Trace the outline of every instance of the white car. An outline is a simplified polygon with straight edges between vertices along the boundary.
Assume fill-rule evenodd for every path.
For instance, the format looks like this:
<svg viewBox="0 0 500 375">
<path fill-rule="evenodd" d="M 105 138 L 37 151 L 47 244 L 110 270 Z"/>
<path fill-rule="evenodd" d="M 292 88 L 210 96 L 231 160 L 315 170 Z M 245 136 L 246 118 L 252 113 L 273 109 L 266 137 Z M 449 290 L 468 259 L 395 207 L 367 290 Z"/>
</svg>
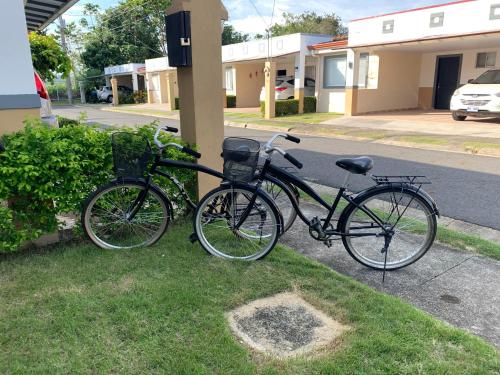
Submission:
<svg viewBox="0 0 500 375">
<path fill-rule="evenodd" d="M 58 127 L 58 122 L 56 116 L 52 112 L 51 101 L 48 92 L 44 83 L 39 75 L 35 70 L 34 76 L 37 93 L 39 95 L 41 103 L 40 114 L 42 121 L 54 127 Z"/>
<path fill-rule="evenodd" d="M 457 121 L 464 121 L 467 116 L 480 117 L 500 117 L 500 69 L 498 70 L 490 70 L 484 73 L 475 80 L 470 80 L 469 83 L 461 87 L 455 91 L 451 99 L 450 108 L 452 112 L 453 119 Z"/>
<path fill-rule="evenodd" d="M 113 99 L 112 87 L 108 86 L 103 86 L 101 89 L 97 90 L 97 97 L 99 101 L 104 101 L 110 103 L 112 103 Z M 118 90 L 119 94 L 131 94 L 132 90 L 129 88 L 125 86 L 118 86 Z"/>
<path fill-rule="evenodd" d="M 278 100 L 294 99 L 294 77 L 290 76 L 281 76 L 276 78 L 275 87 L 275 99 Z M 315 96 L 315 80 L 306 77 L 304 92 L 305 96 Z M 260 95 L 260 101 L 265 101 L 265 87 L 262 87 Z"/>
</svg>

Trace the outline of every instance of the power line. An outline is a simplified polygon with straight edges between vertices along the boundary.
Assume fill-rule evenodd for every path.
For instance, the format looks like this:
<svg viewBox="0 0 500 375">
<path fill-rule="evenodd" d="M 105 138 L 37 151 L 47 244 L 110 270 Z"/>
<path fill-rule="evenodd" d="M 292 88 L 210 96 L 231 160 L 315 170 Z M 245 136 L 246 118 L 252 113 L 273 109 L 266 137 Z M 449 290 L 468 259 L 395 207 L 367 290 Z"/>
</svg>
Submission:
<svg viewBox="0 0 500 375">
<path fill-rule="evenodd" d="M 269 26 L 266 21 L 265 19 L 255 4 L 252 0 L 248 0 L 255 10 L 262 20 L 267 29 Z"/>
</svg>

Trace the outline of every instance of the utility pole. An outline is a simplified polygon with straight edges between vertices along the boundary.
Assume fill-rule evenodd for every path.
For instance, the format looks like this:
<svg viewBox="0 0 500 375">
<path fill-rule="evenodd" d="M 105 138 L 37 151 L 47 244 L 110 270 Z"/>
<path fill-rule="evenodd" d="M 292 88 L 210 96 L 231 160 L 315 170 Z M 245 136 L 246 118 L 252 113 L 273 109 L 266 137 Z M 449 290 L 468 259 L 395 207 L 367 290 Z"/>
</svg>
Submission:
<svg viewBox="0 0 500 375">
<path fill-rule="evenodd" d="M 61 15 L 59 18 L 60 29 L 61 43 L 61 44 L 63 51 L 67 54 L 68 52 L 65 35 L 65 32 L 66 24 Z M 70 73 L 69 73 L 66 79 L 66 81 L 67 95 L 69 104 L 72 104 L 73 97 L 72 94 L 72 85 Z"/>
</svg>

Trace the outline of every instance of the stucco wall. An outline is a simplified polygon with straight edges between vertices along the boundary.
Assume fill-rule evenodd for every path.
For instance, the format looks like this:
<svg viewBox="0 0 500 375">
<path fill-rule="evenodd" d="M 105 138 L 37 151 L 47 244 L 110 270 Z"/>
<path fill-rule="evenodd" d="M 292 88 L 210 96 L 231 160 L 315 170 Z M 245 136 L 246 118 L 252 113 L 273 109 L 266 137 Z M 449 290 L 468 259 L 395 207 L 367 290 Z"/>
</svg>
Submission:
<svg viewBox="0 0 500 375">
<path fill-rule="evenodd" d="M 492 68 L 476 68 L 476 61 L 477 53 L 484 52 L 497 52 L 496 63 L 496 68 L 500 67 L 500 48 L 482 48 L 484 49 L 462 50 L 456 50 L 444 51 L 433 53 L 426 53 L 422 55 L 422 61 L 420 79 L 420 87 L 433 87 L 434 85 L 437 56 L 462 54 L 462 60 L 460 80 L 460 84 L 466 84 L 469 79 L 477 78 L 479 75 Z"/>
<path fill-rule="evenodd" d="M 373 52 L 379 57 L 378 82 L 376 89 L 369 88 L 365 89 L 360 88 L 358 91 L 358 99 L 357 104 L 358 113 L 363 113 L 379 111 L 418 108 L 418 94 L 420 77 L 421 57 L 420 53 L 404 52 Z M 374 80 L 374 76 L 369 79 Z"/>
<path fill-rule="evenodd" d="M 239 64 L 235 65 L 235 91 L 237 99 L 237 107 L 256 107 L 260 105 L 259 98 L 261 90 L 264 85 L 263 63 L 260 63 L 250 64 Z"/>
<path fill-rule="evenodd" d="M 345 109 L 345 89 L 329 89 L 323 88 L 323 64 L 324 58 L 320 57 L 318 63 L 316 74 L 316 89 L 318 101 L 318 105 L 317 112 L 329 112 L 344 113 Z"/>
</svg>

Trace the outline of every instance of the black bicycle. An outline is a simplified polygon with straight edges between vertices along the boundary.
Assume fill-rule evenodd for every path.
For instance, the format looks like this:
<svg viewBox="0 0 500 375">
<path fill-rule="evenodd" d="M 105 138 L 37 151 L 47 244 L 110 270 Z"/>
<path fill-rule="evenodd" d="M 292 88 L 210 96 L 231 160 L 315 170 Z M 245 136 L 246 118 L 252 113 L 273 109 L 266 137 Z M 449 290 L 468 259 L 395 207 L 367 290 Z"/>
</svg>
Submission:
<svg viewBox="0 0 500 375">
<path fill-rule="evenodd" d="M 265 146 L 266 159 L 257 177 L 257 182 L 252 184 L 230 181 L 211 191 L 199 202 L 194 218 L 194 228 L 198 239 L 205 250 L 216 256 L 231 259 L 256 260 L 265 257 L 274 247 L 283 231 L 281 213 L 269 195 L 260 186 L 269 174 L 283 182 L 299 189 L 329 211 L 326 218 L 307 218 L 294 198 L 289 200 L 303 222 L 308 225 L 310 234 L 313 238 L 330 246 L 334 238 L 341 239 L 348 253 L 356 260 L 366 266 L 381 270 L 393 270 L 407 266 L 421 258 L 433 244 L 436 234 L 438 208 L 430 196 L 422 189 L 422 185 L 430 183 L 424 176 L 371 176 L 376 185 L 357 194 L 347 193 L 349 178 L 352 174 L 367 174 L 373 167 L 372 159 L 365 157 L 337 160 L 336 165 L 347 171 L 347 176 L 331 206 L 299 177 L 271 163 L 272 155 L 277 152 L 298 168 L 302 168 L 302 164 L 287 152 L 273 144 L 279 136 L 299 144 L 298 138 L 285 134 L 276 134 Z M 224 142 L 225 174 L 229 176 L 239 168 L 253 165 L 256 169 L 255 141 L 238 138 L 227 138 Z M 334 215 L 342 200 L 347 203 L 337 220 Z M 254 151 L 245 154 L 245 149 Z"/>
<path fill-rule="evenodd" d="M 87 198 L 82 211 L 82 226 L 89 239 L 98 246 L 105 249 L 126 249 L 149 246 L 153 244 L 161 238 L 173 217 L 174 208 L 171 200 L 163 190 L 154 183 L 153 178 L 158 175 L 165 177 L 175 185 L 190 209 L 194 210 L 197 206 L 190 198 L 182 184 L 164 168 L 183 168 L 205 173 L 221 179 L 227 179 L 227 175 L 199 164 L 163 158 L 163 151 L 170 147 L 177 149 L 196 158 L 202 157 L 198 152 L 175 143 L 163 144 L 159 138 L 162 131 L 176 133 L 178 129 L 171 127 L 159 127 L 156 132 L 154 138 L 158 151 L 154 157 L 151 147 L 147 139 L 135 133 L 117 132 L 112 134 L 112 144 L 114 168 L 117 179 L 97 189 Z M 290 201 L 298 202 L 299 194 L 295 188 L 267 173 L 263 178 L 259 187 L 267 192 L 266 196 L 271 196 L 280 212 L 282 231 L 288 230 L 298 215 Z M 255 180 L 255 168 L 239 163 L 240 168 L 225 166 L 233 172 L 228 179 L 249 182 Z M 257 161 L 260 144 L 251 143 L 253 148 L 257 147 L 257 151 L 245 147 L 244 154 L 247 159 L 250 152 Z"/>
</svg>

